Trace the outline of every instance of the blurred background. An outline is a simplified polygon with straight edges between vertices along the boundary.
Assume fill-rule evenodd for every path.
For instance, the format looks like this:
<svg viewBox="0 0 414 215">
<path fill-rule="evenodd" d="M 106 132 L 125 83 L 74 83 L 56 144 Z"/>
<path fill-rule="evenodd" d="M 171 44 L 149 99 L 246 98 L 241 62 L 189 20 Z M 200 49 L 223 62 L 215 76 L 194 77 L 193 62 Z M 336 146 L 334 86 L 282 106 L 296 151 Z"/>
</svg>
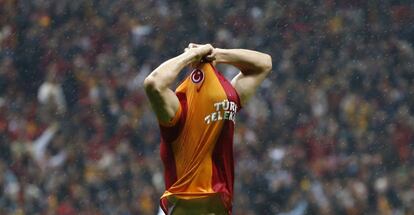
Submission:
<svg viewBox="0 0 414 215">
<path fill-rule="evenodd" d="M 258 215 L 269 214 L 292 215 L 330 214 L 345 215 L 410 215 L 414 213 L 414 2 L 410 0 L 237 0 L 166 1 L 162 0 L 0 0 L 0 214 L 33 214 L 84 215 L 128 214 L 157 215 L 159 198 L 164 189 L 162 167 L 159 157 L 159 129 L 142 88 L 142 83 L 147 74 L 164 60 L 180 54 L 189 42 L 208 43 L 221 48 L 247 48 L 269 53 L 273 58 L 273 71 L 250 102 L 237 116 L 235 140 L 236 179 L 234 201 L 234 215 Z M 229 77 L 237 73 L 234 68 L 221 66 L 220 70 Z"/>
</svg>

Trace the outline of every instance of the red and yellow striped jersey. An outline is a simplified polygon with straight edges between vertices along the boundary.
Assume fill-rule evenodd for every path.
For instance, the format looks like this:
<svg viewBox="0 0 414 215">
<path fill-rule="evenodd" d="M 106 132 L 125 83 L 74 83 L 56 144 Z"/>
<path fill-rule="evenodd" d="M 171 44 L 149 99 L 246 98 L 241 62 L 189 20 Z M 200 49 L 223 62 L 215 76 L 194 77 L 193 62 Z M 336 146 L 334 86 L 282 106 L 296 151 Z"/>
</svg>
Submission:
<svg viewBox="0 0 414 215">
<path fill-rule="evenodd" d="M 189 76 L 176 88 L 176 94 L 180 102 L 179 110 L 169 124 L 161 124 L 161 143 L 160 152 L 164 167 L 166 191 L 161 198 L 161 207 L 167 211 L 169 197 L 184 199 L 190 199 L 204 197 L 215 194 L 219 194 L 230 215 L 231 214 L 234 172 L 233 155 L 233 139 L 235 115 L 241 107 L 238 94 L 231 84 L 216 69 L 212 64 L 206 63 L 193 70 Z"/>
</svg>

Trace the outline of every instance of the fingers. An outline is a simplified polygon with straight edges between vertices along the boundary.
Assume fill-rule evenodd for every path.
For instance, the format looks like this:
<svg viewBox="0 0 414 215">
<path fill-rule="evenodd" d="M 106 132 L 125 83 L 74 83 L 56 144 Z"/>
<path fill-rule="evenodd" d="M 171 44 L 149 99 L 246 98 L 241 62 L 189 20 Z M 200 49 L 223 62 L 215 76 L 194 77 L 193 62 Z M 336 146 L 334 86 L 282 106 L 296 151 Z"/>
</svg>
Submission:
<svg viewBox="0 0 414 215">
<path fill-rule="evenodd" d="M 215 56 L 212 52 L 212 54 L 210 54 L 206 56 L 205 55 L 205 60 L 209 62 L 214 61 L 215 60 Z"/>
<path fill-rule="evenodd" d="M 196 48 L 204 46 L 206 46 L 210 48 L 214 48 L 213 47 L 210 43 L 204 44 L 189 43 L 188 47 L 186 48 Z"/>
<path fill-rule="evenodd" d="M 196 48 L 202 46 L 202 44 L 190 43 L 189 42 L 188 48 Z"/>
<path fill-rule="evenodd" d="M 204 62 L 211 62 L 215 60 L 214 47 L 210 44 L 203 44 L 189 43 L 189 45 L 184 50 L 184 52 L 186 52 L 190 51 L 195 53 L 197 57 L 196 56 L 197 61 Z"/>
<path fill-rule="evenodd" d="M 200 44 L 190 43 L 189 44 L 184 50 L 184 52 L 186 52 L 190 50 L 190 49 L 197 48 L 198 48 L 203 45 Z"/>
<path fill-rule="evenodd" d="M 190 43 L 187 48 L 184 49 L 184 52 L 188 51 L 192 49 L 198 49 L 198 51 L 196 51 L 201 53 L 199 54 L 205 55 L 210 54 L 214 48 L 213 47 L 211 44 L 200 44 Z"/>
</svg>

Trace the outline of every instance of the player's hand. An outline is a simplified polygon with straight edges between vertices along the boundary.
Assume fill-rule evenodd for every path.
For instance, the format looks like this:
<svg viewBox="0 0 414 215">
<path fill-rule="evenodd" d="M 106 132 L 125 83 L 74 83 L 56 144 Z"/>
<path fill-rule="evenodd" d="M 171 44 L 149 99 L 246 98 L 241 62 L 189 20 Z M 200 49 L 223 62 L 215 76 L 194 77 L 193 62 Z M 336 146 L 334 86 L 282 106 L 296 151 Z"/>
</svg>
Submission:
<svg viewBox="0 0 414 215">
<path fill-rule="evenodd" d="M 194 61 L 196 62 L 200 62 L 204 60 L 211 61 L 208 57 L 209 56 L 213 53 L 214 49 L 214 47 L 210 44 L 200 44 L 190 43 L 186 49 L 185 48 L 185 52 L 191 52 L 195 57 Z"/>
</svg>

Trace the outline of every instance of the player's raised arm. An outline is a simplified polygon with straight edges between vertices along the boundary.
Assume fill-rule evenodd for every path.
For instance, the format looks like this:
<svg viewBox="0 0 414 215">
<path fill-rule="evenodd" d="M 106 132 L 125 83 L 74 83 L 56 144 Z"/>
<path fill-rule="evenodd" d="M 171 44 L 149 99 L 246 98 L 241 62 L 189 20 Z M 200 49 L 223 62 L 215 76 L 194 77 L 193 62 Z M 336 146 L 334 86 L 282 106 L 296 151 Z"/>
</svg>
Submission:
<svg viewBox="0 0 414 215">
<path fill-rule="evenodd" d="M 179 107 L 179 101 L 174 92 L 169 88 L 173 84 L 179 73 L 184 67 L 193 63 L 198 62 L 204 57 L 212 52 L 213 48 L 211 45 L 207 44 L 191 49 L 189 49 L 180 55 L 166 61 L 159 66 L 151 73 L 147 76 L 144 82 L 144 86 L 152 107 L 160 123 L 169 123 L 174 117 Z"/>
<path fill-rule="evenodd" d="M 230 64 L 238 68 L 241 72 L 232 79 L 231 83 L 235 88 L 239 95 L 242 105 L 246 104 L 247 100 L 252 96 L 256 89 L 270 72 L 272 68 L 272 60 L 270 55 L 263 53 L 255 51 L 243 49 L 223 49 L 215 48 L 212 54 L 206 57 L 214 60 L 218 63 Z"/>
</svg>

